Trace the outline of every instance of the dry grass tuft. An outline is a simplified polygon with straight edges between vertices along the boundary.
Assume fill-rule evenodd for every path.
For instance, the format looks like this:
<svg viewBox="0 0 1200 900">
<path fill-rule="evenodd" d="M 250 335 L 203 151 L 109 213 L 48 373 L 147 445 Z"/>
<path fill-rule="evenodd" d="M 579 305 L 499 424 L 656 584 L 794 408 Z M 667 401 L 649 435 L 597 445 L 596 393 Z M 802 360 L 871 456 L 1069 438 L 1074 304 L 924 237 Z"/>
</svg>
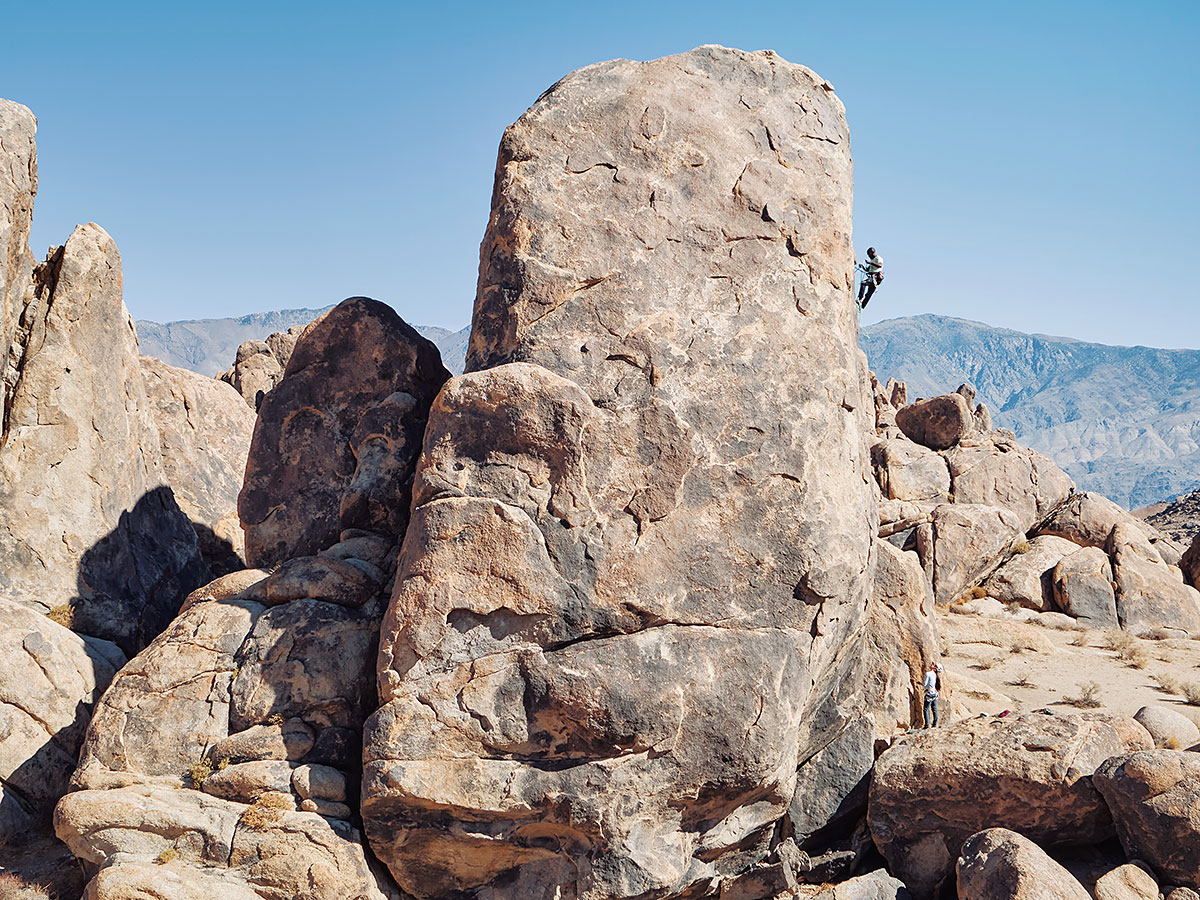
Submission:
<svg viewBox="0 0 1200 900">
<path fill-rule="evenodd" d="M 1011 686 L 1022 687 L 1028 687 L 1033 686 L 1028 674 L 1029 673 L 1023 673 L 1007 681 L 1006 683 Z"/>
<path fill-rule="evenodd" d="M 52 608 L 45 614 L 47 618 L 69 629 L 73 628 L 76 609 L 76 604 L 64 604 Z"/>
<path fill-rule="evenodd" d="M 1101 702 L 1099 698 L 1101 688 L 1097 682 L 1092 681 L 1085 684 L 1079 684 L 1080 694 L 1075 697 L 1065 697 L 1064 702 L 1080 708 L 1095 708 L 1101 706 Z"/>
<path fill-rule="evenodd" d="M 1162 690 L 1168 693 L 1178 695 L 1182 695 L 1182 686 L 1179 680 L 1173 676 L 1168 674 L 1152 674 L 1152 677 L 1157 683 Z"/>
<path fill-rule="evenodd" d="M 970 599 L 980 599 L 986 597 L 987 593 L 986 589 L 981 586 L 975 586 L 967 591 L 966 596 Z"/>
<path fill-rule="evenodd" d="M 992 668 L 999 662 L 998 658 L 981 657 L 972 667 L 979 670 L 987 670 Z"/>
<path fill-rule="evenodd" d="M 1029 649 L 1023 641 L 1017 640 L 1010 643 L 1010 652 L 1014 654 L 1019 654 L 1023 652 L 1027 649 Z"/>
<path fill-rule="evenodd" d="M 1108 650 L 1120 654 L 1135 645 L 1135 639 L 1128 633 L 1120 629 L 1111 629 L 1104 632 L 1103 637 L 1103 647 Z"/>
<path fill-rule="evenodd" d="M 952 641 L 948 639 L 943 639 L 941 642 L 941 658 L 947 658 L 952 656 L 952 652 L 954 645 Z"/>
<path fill-rule="evenodd" d="M 1071 646 L 1080 647 L 1085 647 L 1089 646 L 1088 634 L 1087 631 L 1080 630 L 1073 639 L 1069 642 Z"/>
<path fill-rule="evenodd" d="M 266 724 L 277 726 L 284 724 L 285 718 L 282 713 L 274 713 L 266 720 Z"/>
<path fill-rule="evenodd" d="M 1173 635 L 1169 629 L 1161 626 L 1149 629 L 1138 634 L 1139 638 L 1147 640 L 1159 641 L 1172 639 Z"/>
<path fill-rule="evenodd" d="M 1183 741 L 1176 735 L 1170 735 L 1166 741 L 1166 749 L 1181 750 L 1187 749 L 1185 746 Z"/>
<path fill-rule="evenodd" d="M 1124 660 L 1128 666 L 1138 669 L 1144 669 L 1148 662 L 1148 655 L 1142 647 L 1135 645 L 1120 655 L 1120 658 Z"/>
<path fill-rule="evenodd" d="M 295 805 L 290 795 L 279 792 L 267 792 L 262 795 L 242 813 L 241 821 L 249 828 L 260 830 L 268 828 L 282 821 L 286 812 L 295 811 Z"/>
<path fill-rule="evenodd" d="M 1012 552 L 1016 554 L 1023 554 L 1028 553 L 1031 549 L 1031 544 L 1027 541 L 1020 541 L 1012 546 Z"/>
<path fill-rule="evenodd" d="M 16 875 L 9 873 L 0 873 L 0 900 L 53 900 L 52 896 L 46 888 L 40 885 L 28 882 Z"/>
<path fill-rule="evenodd" d="M 1200 684 L 1190 683 L 1181 685 L 1181 692 L 1188 704 L 1191 705 L 1200 706 Z"/>
<path fill-rule="evenodd" d="M 174 847 L 163 850 L 156 858 L 156 863 L 161 864 L 165 864 L 174 860 L 178 855 L 177 851 Z"/>
</svg>

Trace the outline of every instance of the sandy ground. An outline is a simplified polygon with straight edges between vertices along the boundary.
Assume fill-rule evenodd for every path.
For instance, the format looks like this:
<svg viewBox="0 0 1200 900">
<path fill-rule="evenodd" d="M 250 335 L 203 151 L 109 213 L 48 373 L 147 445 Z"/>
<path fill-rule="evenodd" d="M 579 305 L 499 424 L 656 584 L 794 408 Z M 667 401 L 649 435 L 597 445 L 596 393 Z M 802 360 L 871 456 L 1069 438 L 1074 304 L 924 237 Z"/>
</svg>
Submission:
<svg viewBox="0 0 1200 900">
<path fill-rule="evenodd" d="M 1148 704 L 1163 705 L 1186 715 L 1200 726 L 1200 707 L 1161 686 L 1155 676 L 1194 686 L 1200 694 L 1200 639 L 1182 638 L 1155 640 L 1129 636 L 1131 649 L 1107 649 L 1108 632 L 1063 630 L 1008 619 L 939 611 L 938 622 L 946 676 L 954 697 L 950 718 L 982 712 L 996 713 L 1007 707 L 1015 713 L 1046 707 L 1062 711 L 1079 708 L 1069 700 L 1081 696 L 1089 682 L 1097 683 L 1100 709 L 1131 716 Z"/>
</svg>

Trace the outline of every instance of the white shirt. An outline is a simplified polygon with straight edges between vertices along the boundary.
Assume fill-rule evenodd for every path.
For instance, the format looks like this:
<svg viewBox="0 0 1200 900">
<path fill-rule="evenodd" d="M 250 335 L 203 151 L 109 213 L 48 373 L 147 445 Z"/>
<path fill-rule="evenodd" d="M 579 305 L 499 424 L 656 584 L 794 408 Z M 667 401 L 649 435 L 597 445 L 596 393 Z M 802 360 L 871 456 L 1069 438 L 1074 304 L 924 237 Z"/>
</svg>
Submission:
<svg viewBox="0 0 1200 900">
<path fill-rule="evenodd" d="M 925 674 L 924 681 L 924 688 L 926 696 L 931 699 L 938 697 L 938 674 L 936 670 L 930 670 Z"/>
</svg>

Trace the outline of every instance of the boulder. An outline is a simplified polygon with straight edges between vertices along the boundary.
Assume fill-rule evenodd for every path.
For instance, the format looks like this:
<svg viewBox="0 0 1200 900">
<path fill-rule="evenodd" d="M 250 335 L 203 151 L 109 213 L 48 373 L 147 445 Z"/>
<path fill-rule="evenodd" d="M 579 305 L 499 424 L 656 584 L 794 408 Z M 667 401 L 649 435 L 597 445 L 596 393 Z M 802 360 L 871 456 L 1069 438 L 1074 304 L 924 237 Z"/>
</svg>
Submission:
<svg viewBox="0 0 1200 900">
<path fill-rule="evenodd" d="M 936 602 L 942 604 L 951 602 L 964 590 L 982 579 L 1006 559 L 1014 542 L 1022 538 L 1023 534 L 1019 519 L 1010 511 L 995 507 L 956 503 L 940 505 L 934 509 L 931 522 L 917 527 L 916 546 L 925 570 L 932 583 Z"/>
<path fill-rule="evenodd" d="M 1053 572 L 1053 593 L 1055 605 L 1083 625 L 1099 629 L 1110 629 L 1119 627 L 1111 567 L 1107 554 L 1097 547 L 1082 547 L 1060 560 Z"/>
<path fill-rule="evenodd" d="M 1124 523 L 1118 523 L 1111 531 L 1107 550 L 1112 561 L 1117 613 L 1123 628 L 1132 629 L 1141 626 L 1166 626 L 1200 633 L 1200 591 L 1184 583 L 1178 576 L 1179 570 L 1166 565 L 1142 534 Z"/>
<path fill-rule="evenodd" d="M 1188 584 L 1196 587 L 1200 582 L 1200 535 L 1197 535 L 1182 556 L 1179 564 Z"/>
<path fill-rule="evenodd" d="M 1139 865 L 1130 863 L 1120 866 L 1103 875 L 1095 884 L 1094 893 L 1095 900 L 1159 900 L 1160 896 L 1159 886 L 1152 875 Z"/>
<path fill-rule="evenodd" d="M 957 893 L 959 900 L 1080 900 L 1091 900 L 1088 891 L 1068 872 L 1035 843 L 1017 832 L 1000 827 L 993 827 L 973 835 L 963 846 L 957 864 Z"/>
<path fill-rule="evenodd" d="M 910 900 L 911 896 L 902 882 L 888 874 L 883 868 L 872 872 L 854 877 L 830 887 L 816 895 L 816 900 Z"/>
<path fill-rule="evenodd" d="M 873 839 L 892 870 L 918 898 L 934 898 L 942 882 L 952 874 L 955 860 L 968 837 L 992 827 L 1010 828 L 1045 846 L 1088 845 L 1112 836 L 1113 825 L 1108 809 L 1089 777 L 1103 761 L 1130 748 L 1118 728 L 1099 716 L 1048 715 L 1038 712 L 1005 718 L 975 718 L 908 736 L 883 753 L 877 762 L 871 781 L 868 818 Z"/>
<path fill-rule="evenodd" d="M 36 148 L 35 144 L 36 118 L 28 108 L 12 101 L 0 99 L 0 189 L 0 433 L 7 434 L 6 420 L 10 404 L 10 395 L 18 373 L 13 370 L 9 351 L 20 331 L 20 318 L 28 300 L 25 293 L 30 289 L 34 260 L 28 246 L 37 181 Z"/>
<path fill-rule="evenodd" d="M 1052 510 L 1066 500 L 1074 489 L 1073 480 L 1045 456 L 1004 439 L 994 441 L 975 438 L 956 446 L 945 454 L 952 482 L 953 497 L 956 503 L 972 503 L 1004 508 L 1015 514 L 1023 531 L 1028 531 Z"/>
<path fill-rule="evenodd" d="M 121 300 L 121 262 L 114 242 L 98 225 L 78 226 L 64 247 L 55 249 L 37 271 L 10 353 L 12 376 L 8 413 L 0 440 L 0 506 L 7 512 L 0 524 L 0 596 L 44 612 L 58 608 L 75 630 L 119 643 L 128 654 L 144 646 L 170 619 L 187 593 L 209 579 L 193 528 L 168 487 L 160 453 L 161 439 L 138 357 L 133 323 Z"/>
<path fill-rule="evenodd" d="M 265 395 L 277 385 L 283 374 L 283 366 L 265 340 L 249 340 L 239 345 L 234 362 L 230 369 L 217 376 L 218 380 L 231 386 L 244 399 L 251 410 L 257 411 Z"/>
<path fill-rule="evenodd" d="M 1200 743 L 1200 728 L 1188 717 L 1170 707 L 1159 704 L 1154 704 L 1140 708 L 1134 717 L 1150 734 L 1156 748 L 1187 749 Z"/>
<path fill-rule="evenodd" d="M 956 393 L 928 399 L 920 400 L 896 411 L 896 424 L 910 440 L 935 450 L 945 450 L 955 445 L 974 430 L 974 418 L 968 401 L 960 394 Z"/>
<path fill-rule="evenodd" d="M 67 788 L 92 707 L 125 659 L 116 646 L 92 639 L 85 639 L 27 607 L 0 599 L 0 807 L 0 845 L 14 845 L 33 828 L 47 826 L 52 806 Z"/>
<path fill-rule="evenodd" d="M 1036 533 L 1055 535 L 1068 539 L 1082 546 L 1105 548 L 1108 544 L 1111 532 L 1118 523 L 1129 527 L 1133 535 L 1138 535 L 1149 544 L 1154 529 L 1104 496 L 1090 491 L 1076 492 L 1065 502 L 1055 509 L 1037 526 Z"/>
<path fill-rule="evenodd" d="M 238 509 L 246 535 L 247 561 L 254 566 L 272 565 L 291 558 L 311 555 L 337 542 L 342 529 L 357 528 L 386 534 L 404 534 L 412 475 L 430 402 L 448 376 L 435 348 L 384 304 L 362 297 L 345 300 L 308 328 L 297 342 L 281 382 L 265 397 L 257 418 Z"/>
<path fill-rule="evenodd" d="M 157 449 L 164 475 L 182 512 L 188 517 L 197 534 L 200 550 L 215 577 L 244 567 L 244 537 L 236 522 L 237 497 L 241 487 L 255 419 L 253 412 L 237 402 L 231 389 L 219 381 L 167 365 L 151 357 L 141 356 L 140 361 L 151 416 L 157 427 L 159 439 Z"/>
<path fill-rule="evenodd" d="M 798 765 L 829 744 L 853 716 L 837 704 L 834 664 L 864 624 L 871 585 L 868 558 L 876 519 L 863 428 L 871 405 L 858 359 L 851 273 L 849 142 L 841 105 L 824 80 L 771 54 L 707 47 L 652 62 L 613 61 L 582 69 L 558 82 L 503 136 L 465 374 L 447 383 L 432 409 L 392 600 L 381 634 L 378 712 L 365 730 L 363 816 L 373 848 L 408 892 L 424 899 L 487 888 L 495 900 L 569 892 L 606 897 L 669 896 L 753 865 L 793 799 Z"/>
<path fill-rule="evenodd" d="M 990 433 L 993 429 L 993 420 L 990 412 L 987 406 L 982 402 L 976 405 L 973 413 L 973 417 L 976 430 L 984 434 Z"/>
<path fill-rule="evenodd" d="M 1092 779 L 1111 810 L 1120 841 L 1129 857 L 1146 861 L 1164 883 L 1200 891 L 1200 771 L 1200 754 L 1174 750 L 1147 750 L 1111 758 L 1099 767 Z"/>
<path fill-rule="evenodd" d="M 884 497 L 888 499 L 932 503 L 947 502 L 949 498 L 950 477 L 945 458 L 934 451 L 905 439 L 879 441 L 872 449 L 872 464 Z"/>
<path fill-rule="evenodd" d="M 1047 611 L 1054 608 L 1054 576 L 1056 567 L 1063 558 L 1081 548 L 1066 539 L 1046 535 L 1037 537 L 1028 542 L 1028 548 L 1025 552 L 1016 554 L 984 581 L 982 585 L 990 596 L 1006 603 L 1016 603 L 1034 610 Z"/>
</svg>

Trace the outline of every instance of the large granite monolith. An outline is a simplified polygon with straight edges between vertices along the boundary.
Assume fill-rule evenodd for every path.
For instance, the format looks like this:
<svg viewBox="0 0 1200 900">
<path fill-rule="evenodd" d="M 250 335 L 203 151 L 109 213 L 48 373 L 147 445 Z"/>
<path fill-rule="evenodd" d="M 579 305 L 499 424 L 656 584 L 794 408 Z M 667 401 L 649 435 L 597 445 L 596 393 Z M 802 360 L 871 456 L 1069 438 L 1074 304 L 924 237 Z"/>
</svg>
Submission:
<svg viewBox="0 0 1200 900">
<path fill-rule="evenodd" d="M 850 236 L 851 165 L 844 113 L 828 82 L 770 52 L 749 53 L 712 46 L 646 63 L 614 61 L 581 69 L 551 87 L 503 137 L 481 263 L 467 373 L 450 381 L 434 403 L 413 490 L 413 511 L 380 641 L 380 709 L 365 728 L 363 814 L 371 845 L 406 890 L 420 898 L 466 895 L 484 885 L 492 898 L 670 896 L 761 860 L 794 795 L 798 761 L 811 759 L 848 727 L 834 690 L 845 669 L 838 653 L 862 633 L 872 581 L 867 558 L 876 521 L 861 419 L 866 398 L 858 369 Z"/>
</svg>

